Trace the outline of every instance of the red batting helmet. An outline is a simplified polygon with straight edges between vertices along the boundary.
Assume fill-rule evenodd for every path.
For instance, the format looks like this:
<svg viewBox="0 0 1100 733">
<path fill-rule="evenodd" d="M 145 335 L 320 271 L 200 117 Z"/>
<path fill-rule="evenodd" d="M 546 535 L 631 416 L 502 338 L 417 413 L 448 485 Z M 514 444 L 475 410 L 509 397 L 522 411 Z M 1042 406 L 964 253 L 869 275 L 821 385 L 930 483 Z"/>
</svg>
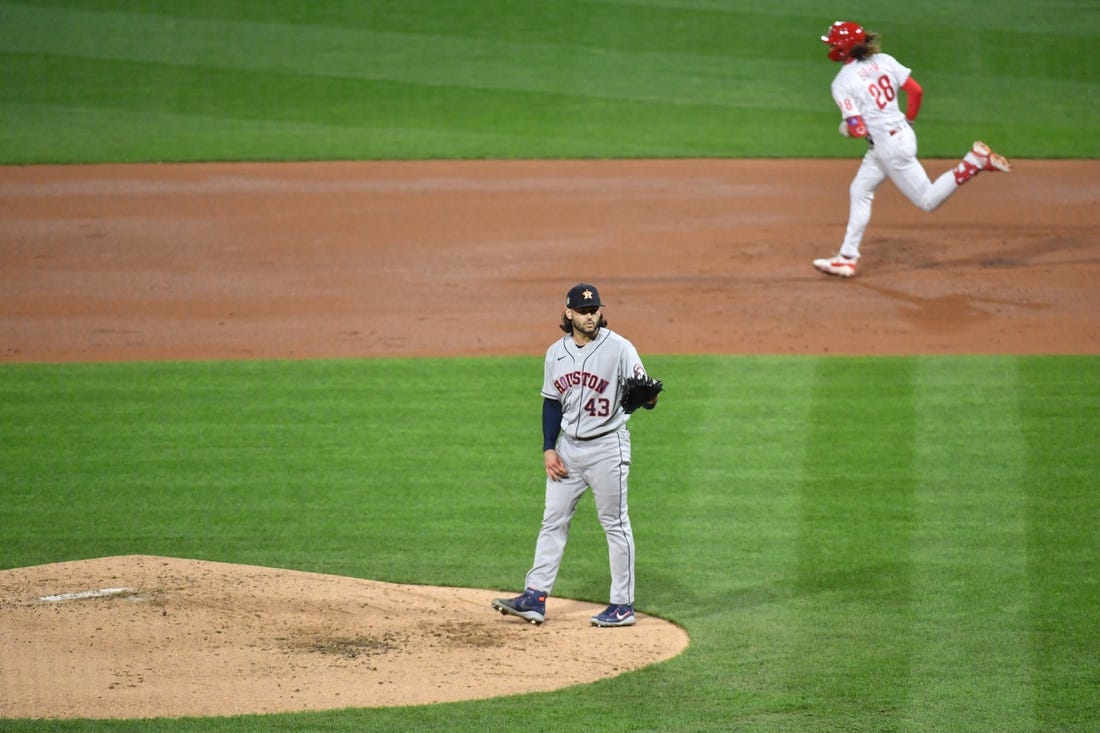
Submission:
<svg viewBox="0 0 1100 733">
<path fill-rule="evenodd" d="M 828 56 L 831 60 L 840 62 L 848 58 L 851 50 L 856 45 L 866 41 L 866 32 L 859 24 L 848 21 L 836 21 L 831 26 L 827 35 L 821 37 L 821 41 L 829 45 L 830 49 Z"/>
</svg>

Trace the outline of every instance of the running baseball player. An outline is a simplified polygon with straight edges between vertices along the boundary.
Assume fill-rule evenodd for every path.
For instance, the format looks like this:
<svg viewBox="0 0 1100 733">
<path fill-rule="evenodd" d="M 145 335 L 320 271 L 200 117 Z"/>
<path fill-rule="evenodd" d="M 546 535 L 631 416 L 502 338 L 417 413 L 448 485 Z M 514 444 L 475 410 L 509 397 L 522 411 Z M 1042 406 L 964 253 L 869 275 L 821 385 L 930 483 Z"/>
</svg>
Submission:
<svg viewBox="0 0 1100 733">
<path fill-rule="evenodd" d="M 645 378 L 645 369 L 633 344 L 607 327 L 599 292 L 592 284 L 579 283 L 568 291 L 560 326 L 566 335 L 550 346 L 545 355 L 542 416 L 544 461 L 547 478 L 543 519 L 535 547 L 534 564 L 526 576 L 526 592 L 512 599 L 493 599 L 491 606 L 506 615 L 514 615 L 540 625 L 545 619 L 547 597 L 552 593 L 576 508 L 586 490 L 591 487 L 598 515 L 608 543 L 611 578 L 609 607 L 590 619 L 593 625 L 607 628 L 634 625 L 635 547 L 628 511 L 628 477 L 631 461 L 631 443 L 627 423 L 630 416 L 621 404 L 622 380 L 632 375 Z M 641 406 L 651 410 L 658 402 L 655 395 Z"/>
<path fill-rule="evenodd" d="M 917 158 L 917 139 L 912 126 L 921 105 L 922 88 L 912 76 L 910 69 L 879 49 L 878 35 L 851 21 L 836 21 L 821 39 L 829 48 L 828 58 L 843 65 L 831 85 L 832 95 L 841 112 L 840 133 L 844 136 L 867 139 L 868 149 L 850 186 L 850 211 L 845 237 L 838 253 L 830 258 L 814 260 L 813 265 L 821 272 L 842 277 L 854 277 L 860 256 L 860 245 L 870 218 L 875 191 L 888 177 L 906 197 L 922 210 L 931 212 L 980 171 L 1011 172 L 1011 163 L 978 140 L 957 166 L 931 181 Z M 901 113 L 898 100 L 900 90 L 906 93 L 906 112 Z"/>
</svg>

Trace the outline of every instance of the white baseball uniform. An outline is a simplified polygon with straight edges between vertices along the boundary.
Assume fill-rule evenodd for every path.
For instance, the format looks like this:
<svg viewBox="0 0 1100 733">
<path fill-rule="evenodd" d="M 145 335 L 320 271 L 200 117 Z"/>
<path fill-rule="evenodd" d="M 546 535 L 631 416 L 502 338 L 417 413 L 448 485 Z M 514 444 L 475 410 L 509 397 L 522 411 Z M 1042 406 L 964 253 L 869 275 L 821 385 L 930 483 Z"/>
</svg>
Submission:
<svg viewBox="0 0 1100 733">
<path fill-rule="evenodd" d="M 551 593 L 559 570 L 576 506 L 588 487 L 592 489 L 598 516 L 607 540 L 611 575 L 610 601 L 614 604 L 632 604 L 634 600 L 634 541 L 628 511 L 628 476 L 631 463 L 630 435 L 626 425 L 629 418 L 620 405 L 620 377 L 646 374 L 638 353 L 629 341 L 606 328 L 601 328 L 593 341 L 579 348 L 570 333 L 552 344 L 546 352 L 542 393 L 544 398 L 559 400 L 562 406 L 561 430 L 556 448 L 568 470 L 568 476 L 560 480 L 547 479 L 544 515 L 536 544 L 534 563 L 526 578 L 526 587 Z"/>
<path fill-rule="evenodd" d="M 831 85 L 832 95 L 844 119 L 860 115 L 867 127 L 869 148 L 850 186 L 850 210 L 847 229 L 839 254 L 858 259 L 860 245 L 870 217 L 875 191 L 888 177 L 907 198 L 924 211 L 933 211 L 959 188 L 954 171 L 947 171 L 932 182 L 917 158 L 917 137 L 898 105 L 899 91 L 912 72 L 889 54 L 879 52 L 862 61 L 856 60 L 843 65 Z"/>
</svg>

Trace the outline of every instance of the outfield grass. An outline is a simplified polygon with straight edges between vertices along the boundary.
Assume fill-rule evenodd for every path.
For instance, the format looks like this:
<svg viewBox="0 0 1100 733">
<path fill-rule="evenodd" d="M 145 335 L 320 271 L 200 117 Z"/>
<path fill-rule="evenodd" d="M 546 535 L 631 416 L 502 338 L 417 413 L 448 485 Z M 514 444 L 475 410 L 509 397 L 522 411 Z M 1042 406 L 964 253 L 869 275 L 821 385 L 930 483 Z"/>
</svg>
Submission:
<svg viewBox="0 0 1100 733">
<path fill-rule="evenodd" d="M 390 0 L 305 2 L 301 0 L 230 0 L 183 3 L 174 0 L 3 0 L 0 4 L 0 117 L 4 118 L 0 163 L 140 161 L 462 158 L 695 157 L 850 157 L 853 148 L 835 132 L 837 114 L 827 88 L 836 70 L 818 39 L 832 21 L 853 11 L 849 3 L 794 0 L 771 4 L 738 0 L 654 0 L 517 2 L 513 0 Z M 1100 118 L 1092 101 L 1100 95 L 1100 3 L 1063 0 L 973 0 L 896 2 L 869 0 L 860 4 L 860 21 L 883 34 L 885 48 L 911 66 L 927 92 L 919 123 L 922 156 L 954 158 L 977 137 L 1014 157 L 1097 157 L 1100 153 Z"/>
<path fill-rule="evenodd" d="M 893 358 L 650 357 L 647 365 L 669 385 L 659 410 L 633 418 L 632 516 L 638 541 L 638 607 L 684 625 L 693 641 L 682 657 L 632 674 L 560 692 L 439 706 L 197 721 L 73 723 L 67 729 L 139 730 L 404 730 L 427 727 L 495 730 L 530 721 L 536 730 L 1094 730 L 1100 718 L 1100 629 L 1096 623 L 1100 453 L 1100 362 L 1094 357 L 927 357 Z M 257 564 L 392 581 L 493 588 L 517 587 L 530 561 L 542 500 L 538 391 L 542 362 L 533 358 L 82 365 L 8 365 L 0 367 L 1 568 L 133 552 Z M 556 592 L 596 602 L 606 601 L 606 549 L 588 497 L 580 509 Z M 43 723 L 5 721 L 4 728 L 41 730 Z M 533 660 L 516 660 L 537 674 L 554 674 Z"/>
</svg>

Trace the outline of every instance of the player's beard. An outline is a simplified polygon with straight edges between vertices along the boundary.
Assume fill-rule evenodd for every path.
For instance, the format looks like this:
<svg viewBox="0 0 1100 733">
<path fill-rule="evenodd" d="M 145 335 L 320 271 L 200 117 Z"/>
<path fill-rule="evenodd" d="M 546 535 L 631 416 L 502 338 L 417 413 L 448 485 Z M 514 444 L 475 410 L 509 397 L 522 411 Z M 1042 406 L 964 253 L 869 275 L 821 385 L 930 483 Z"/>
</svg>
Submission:
<svg viewBox="0 0 1100 733">
<path fill-rule="evenodd" d="M 599 329 L 599 314 L 597 313 L 595 317 L 589 317 L 583 316 L 574 318 L 573 323 L 575 332 L 582 335 L 586 340 L 590 341 L 594 339 Z"/>
</svg>

